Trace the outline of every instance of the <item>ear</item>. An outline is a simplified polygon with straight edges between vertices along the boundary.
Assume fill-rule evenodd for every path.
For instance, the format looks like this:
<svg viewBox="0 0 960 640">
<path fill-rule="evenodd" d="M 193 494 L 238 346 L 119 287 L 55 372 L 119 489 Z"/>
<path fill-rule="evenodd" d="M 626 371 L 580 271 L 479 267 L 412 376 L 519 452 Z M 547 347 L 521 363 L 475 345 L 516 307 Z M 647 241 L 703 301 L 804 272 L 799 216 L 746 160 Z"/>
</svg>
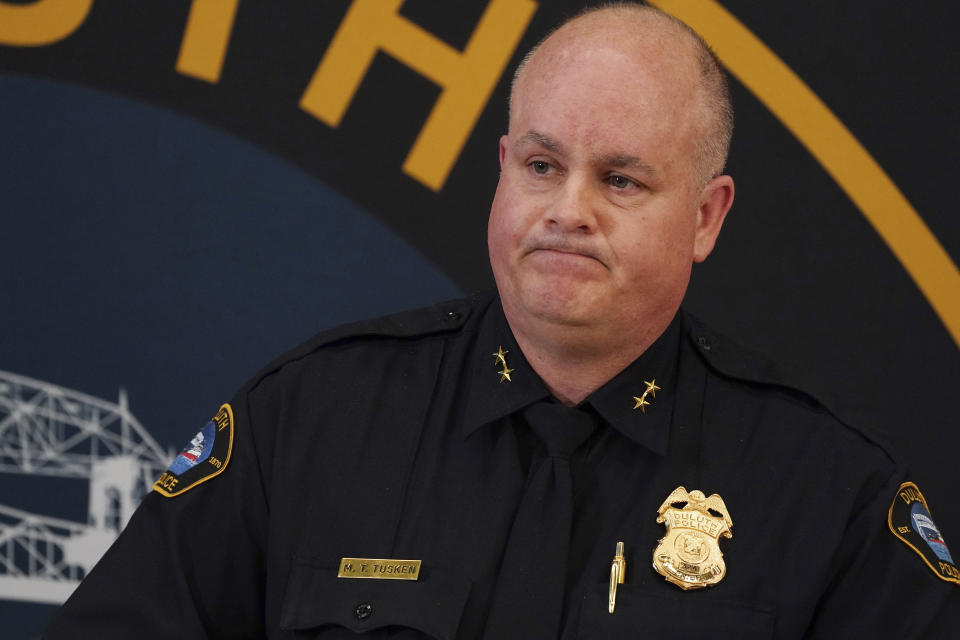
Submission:
<svg viewBox="0 0 960 640">
<path fill-rule="evenodd" d="M 500 137 L 499 144 L 499 163 L 502 171 L 506 153 L 508 141 L 509 141 L 508 134 L 505 134 Z"/>
<path fill-rule="evenodd" d="M 725 175 L 721 175 L 711 180 L 701 191 L 697 216 L 697 222 L 693 258 L 695 262 L 703 262 L 712 251 L 727 213 L 731 207 L 734 197 L 734 183 L 732 177 Z"/>
</svg>

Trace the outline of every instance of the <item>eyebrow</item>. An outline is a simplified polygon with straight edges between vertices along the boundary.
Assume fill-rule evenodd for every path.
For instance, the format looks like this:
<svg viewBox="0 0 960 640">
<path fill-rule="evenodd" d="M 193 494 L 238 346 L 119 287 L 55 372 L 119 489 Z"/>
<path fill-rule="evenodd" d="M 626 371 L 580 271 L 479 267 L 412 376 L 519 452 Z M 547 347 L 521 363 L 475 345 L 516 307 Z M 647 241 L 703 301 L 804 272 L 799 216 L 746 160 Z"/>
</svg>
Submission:
<svg viewBox="0 0 960 640">
<path fill-rule="evenodd" d="M 651 175 L 656 173 L 655 169 L 635 156 L 619 154 L 611 154 L 594 157 L 596 163 L 617 168 L 626 168 L 635 169 Z M 548 151 L 562 155 L 564 151 L 563 146 L 557 141 L 547 135 L 530 129 L 520 138 L 521 143 L 533 143 Z"/>
<path fill-rule="evenodd" d="M 638 170 L 650 174 L 657 173 L 653 167 L 643 162 L 637 156 L 619 155 L 605 155 L 598 158 L 601 164 L 619 168 L 629 168 Z"/>
<path fill-rule="evenodd" d="M 524 143 L 533 143 L 549 151 L 562 154 L 563 150 L 562 145 L 558 142 L 546 135 L 533 130 L 530 130 L 521 137 L 520 141 Z"/>
</svg>

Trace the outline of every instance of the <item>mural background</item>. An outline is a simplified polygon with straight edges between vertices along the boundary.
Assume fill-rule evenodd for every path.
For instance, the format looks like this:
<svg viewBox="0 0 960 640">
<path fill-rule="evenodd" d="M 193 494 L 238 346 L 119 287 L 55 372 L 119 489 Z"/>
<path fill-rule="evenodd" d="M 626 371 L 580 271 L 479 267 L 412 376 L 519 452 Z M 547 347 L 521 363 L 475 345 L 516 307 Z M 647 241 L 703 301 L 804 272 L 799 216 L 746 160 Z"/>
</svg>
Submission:
<svg viewBox="0 0 960 640">
<path fill-rule="evenodd" d="M 173 456 L 245 379 L 273 356 L 328 326 L 371 315 L 425 304 L 492 286 L 485 250 L 485 221 L 497 177 L 496 142 L 505 129 L 508 77 L 520 57 L 552 24 L 586 4 L 578 1 L 470 0 L 458 3 L 374 0 L 105 3 L 85 0 L 0 1 L 0 450 L 0 618 L 10 639 L 37 636 L 71 578 L 67 557 L 89 562 L 94 548 L 64 556 L 70 537 L 111 537 L 111 509 L 128 516 L 128 496 L 104 504 L 97 491 L 149 471 L 154 457 Z M 737 198 L 714 255 L 694 272 L 686 306 L 721 331 L 796 367 L 834 398 L 837 406 L 890 441 L 912 468 L 948 543 L 959 545 L 956 394 L 960 386 L 960 349 L 943 323 L 960 321 L 938 315 L 868 220 L 795 137 L 742 84 L 734 82 L 736 130 L 728 171 L 737 180 Z M 955 263 L 960 256 L 960 229 L 954 196 L 960 57 L 951 37 L 960 9 L 943 3 L 822 2 L 770 3 L 723 0 L 722 5 L 778 55 L 843 122 L 899 188 Z M 418 45 L 457 53 L 467 49 L 479 22 L 494 35 L 480 65 L 458 67 L 452 77 L 490 78 L 489 96 L 480 90 L 453 117 L 421 150 L 432 172 L 409 168 L 409 156 L 447 91 L 417 60 Z M 363 57 L 364 38 L 346 38 L 351 23 L 404 53 L 406 62 L 379 47 L 337 123 L 321 118 L 303 96 L 335 43 L 350 61 Z M 381 33 L 363 20 L 398 3 L 397 19 L 420 26 L 413 37 L 389 24 Z M 149 442 L 134 431 L 122 456 L 108 449 L 117 424 L 141 424 Z M 108 464 L 113 458 L 134 460 L 129 473 Z M 459 151 L 436 141 L 466 136 Z M 333 71 L 342 88 L 350 73 Z"/>
</svg>

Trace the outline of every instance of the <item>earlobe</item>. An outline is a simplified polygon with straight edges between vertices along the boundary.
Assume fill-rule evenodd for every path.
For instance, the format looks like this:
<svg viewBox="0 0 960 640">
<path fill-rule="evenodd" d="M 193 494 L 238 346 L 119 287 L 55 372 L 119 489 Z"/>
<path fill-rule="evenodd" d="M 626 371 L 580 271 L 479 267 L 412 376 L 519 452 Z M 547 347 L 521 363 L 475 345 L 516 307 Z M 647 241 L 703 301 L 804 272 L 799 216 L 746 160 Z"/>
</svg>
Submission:
<svg viewBox="0 0 960 640">
<path fill-rule="evenodd" d="M 734 197 L 734 183 L 732 177 L 725 175 L 721 175 L 711 180 L 702 190 L 697 215 L 697 225 L 693 258 L 695 262 L 703 262 L 712 251 L 726 216 L 732 205 Z"/>
</svg>

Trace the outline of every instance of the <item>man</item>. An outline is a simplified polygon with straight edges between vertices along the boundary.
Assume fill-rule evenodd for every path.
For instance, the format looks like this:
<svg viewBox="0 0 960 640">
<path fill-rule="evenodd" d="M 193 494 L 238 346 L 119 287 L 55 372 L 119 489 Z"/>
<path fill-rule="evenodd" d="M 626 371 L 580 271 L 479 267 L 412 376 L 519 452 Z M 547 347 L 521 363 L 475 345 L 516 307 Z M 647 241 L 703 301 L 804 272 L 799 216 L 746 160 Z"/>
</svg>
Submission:
<svg viewBox="0 0 960 640">
<path fill-rule="evenodd" d="M 723 76 L 711 53 L 686 27 L 656 10 L 630 5 L 593 10 L 563 25 L 527 57 L 514 82 L 508 133 L 500 141 L 501 174 L 489 224 L 490 257 L 500 297 L 482 296 L 329 331 L 277 360 L 250 382 L 204 429 L 201 448 L 178 456 L 117 542 L 55 620 L 46 637 L 153 638 L 433 637 L 438 638 L 685 638 L 918 637 L 943 614 L 956 568 L 918 488 L 909 483 L 883 446 L 839 420 L 766 361 L 733 346 L 679 310 L 693 262 L 708 257 L 733 199 L 733 181 L 721 173 L 732 124 Z"/>
</svg>

